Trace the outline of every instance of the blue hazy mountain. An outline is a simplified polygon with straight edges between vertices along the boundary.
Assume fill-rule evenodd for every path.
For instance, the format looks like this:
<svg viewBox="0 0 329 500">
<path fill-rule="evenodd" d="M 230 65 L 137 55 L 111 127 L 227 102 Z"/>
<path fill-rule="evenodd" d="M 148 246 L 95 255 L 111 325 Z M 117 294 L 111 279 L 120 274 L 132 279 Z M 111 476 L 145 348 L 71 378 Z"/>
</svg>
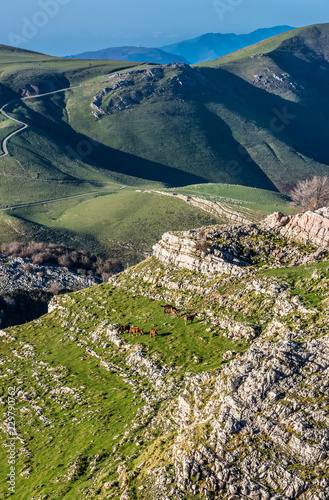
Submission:
<svg viewBox="0 0 329 500">
<path fill-rule="evenodd" d="M 176 63 L 187 63 L 187 60 L 182 56 L 169 53 L 157 48 L 152 48 L 128 46 L 121 47 L 115 47 L 103 49 L 96 51 L 90 51 L 68 57 L 78 59 L 100 59 L 119 60 L 135 62 L 145 62 L 161 64 Z"/>
<path fill-rule="evenodd" d="M 196 38 L 180 42 L 163 47 L 162 50 L 181 56 L 188 60 L 191 64 L 213 60 L 259 42 L 263 40 L 290 30 L 295 29 L 289 26 L 275 26 L 277 27 L 259 29 L 248 34 L 243 34 L 239 35 L 232 33 L 228 34 L 214 33 L 208 33 Z"/>
</svg>

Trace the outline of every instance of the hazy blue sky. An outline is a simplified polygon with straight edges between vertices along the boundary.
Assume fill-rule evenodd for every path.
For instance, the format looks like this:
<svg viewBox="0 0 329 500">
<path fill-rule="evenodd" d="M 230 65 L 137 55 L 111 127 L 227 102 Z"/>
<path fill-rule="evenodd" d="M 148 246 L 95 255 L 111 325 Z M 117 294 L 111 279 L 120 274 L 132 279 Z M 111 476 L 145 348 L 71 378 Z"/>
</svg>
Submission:
<svg viewBox="0 0 329 500">
<path fill-rule="evenodd" d="M 237 33 L 247 33 L 258 28 L 279 25 L 288 25 L 297 27 L 311 24 L 329 22 L 329 0 L 136 0 L 7 0 L 2 9 L 0 43 L 11 45 L 56 55 L 66 55 L 120 45 L 143 45 L 160 47 L 183 39 L 195 37 L 208 32 Z"/>
</svg>

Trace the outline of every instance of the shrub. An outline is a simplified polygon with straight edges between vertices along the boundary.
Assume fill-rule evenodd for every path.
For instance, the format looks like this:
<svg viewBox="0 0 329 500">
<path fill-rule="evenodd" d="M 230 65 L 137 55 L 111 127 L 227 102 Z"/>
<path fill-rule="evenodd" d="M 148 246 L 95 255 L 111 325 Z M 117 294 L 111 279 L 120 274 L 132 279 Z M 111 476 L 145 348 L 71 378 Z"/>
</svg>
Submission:
<svg viewBox="0 0 329 500">
<path fill-rule="evenodd" d="M 60 283 L 54 281 L 50 283 L 49 288 L 49 292 L 54 295 L 57 295 L 64 290 Z"/>
<path fill-rule="evenodd" d="M 328 176 L 313 176 L 315 177 L 298 182 L 296 186 L 294 187 L 290 193 L 290 196 L 296 205 L 300 207 L 302 211 L 312 210 L 316 210 L 320 208 L 329 204 L 329 180 Z"/>
<path fill-rule="evenodd" d="M 31 273 L 33 269 L 32 265 L 29 263 L 28 263 L 23 266 L 23 270 L 27 273 Z"/>
<path fill-rule="evenodd" d="M 209 243 L 205 240 L 199 240 L 201 241 L 197 241 L 196 246 L 195 248 L 200 251 L 206 253 L 210 250 L 211 247 Z"/>
</svg>

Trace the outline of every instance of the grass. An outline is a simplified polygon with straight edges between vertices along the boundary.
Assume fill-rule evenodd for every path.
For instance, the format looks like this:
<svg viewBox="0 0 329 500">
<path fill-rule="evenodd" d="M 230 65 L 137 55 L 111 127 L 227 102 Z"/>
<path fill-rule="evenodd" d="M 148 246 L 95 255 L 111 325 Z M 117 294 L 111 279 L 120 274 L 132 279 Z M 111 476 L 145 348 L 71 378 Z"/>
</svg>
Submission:
<svg viewBox="0 0 329 500">
<path fill-rule="evenodd" d="M 56 58 L 1 46 L 0 79 L 3 103 L 16 96 L 17 92 L 27 84 L 38 86 L 39 92 L 81 85 L 77 88 L 42 98 L 16 101 L 10 107 L 12 115 L 29 123 L 29 129 L 9 140 L 10 156 L 0 160 L 0 191 L 2 207 L 55 198 L 55 191 L 64 196 L 92 191 L 94 182 L 114 182 L 141 188 L 172 188 L 186 194 L 198 194 L 206 198 L 225 202 L 231 208 L 255 220 L 274 211 L 294 212 L 277 190 L 287 193 L 298 179 L 327 173 L 328 106 L 321 96 L 326 96 L 327 70 L 311 61 L 315 66 L 314 73 L 305 73 L 304 64 L 295 58 L 288 32 L 245 51 L 262 50 L 266 56 L 259 58 L 242 57 L 233 64 L 224 58 L 219 67 L 199 66 L 195 69 L 168 67 L 163 68 L 163 79 L 149 83 L 144 72 L 126 76 L 130 69 L 149 70 L 157 66 L 109 61 L 93 61 Z M 196 212 L 176 200 L 141 203 L 138 196 L 130 192 L 107 197 L 92 197 L 62 204 L 60 210 L 47 206 L 10 213 L 49 238 L 55 234 L 91 246 L 94 252 L 121 253 L 132 263 L 160 237 L 160 230 L 188 229 L 188 225 L 203 225 L 211 223 L 201 211 Z M 133 80 L 133 87 L 119 86 L 104 99 L 103 110 L 114 100 L 126 96 L 127 89 L 150 94 L 137 105 L 131 105 L 125 110 L 114 110 L 96 121 L 89 107 L 98 92 L 118 81 L 108 77 L 119 71 L 120 79 Z M 313 89 L 308 99 L 296 91 L 287 93 L 283 83 L 276 87 L 259 87 L 254 81 L 255 74 L 262 74 L 268 66 L 270 73 L 279 75 L 285 72 L 297 83 Z M 278 131 L 272 127 L 274 110 L 280 111 L 289 105 L 289 115 L 296 117 Z M 308 47 L 313 47 L 317 38 L 312 28 L 294 31 Z M 315 53 L 320 57 L 327 29 L 325 24 L 318 27 L 322 38 Z M 78 154 L 82 143 L 87 143 L 88 155 Z M 160 210 L 166 215 L 166 221 L 161 220 Z M 126 248 L 133 242 L 137 249 Z M 282 51 L 278 57 L 276 46 Z"/>
<path fill-rule="evenodd" d="M 142 297 L 137 297 L 106 284 L 68 296 L 66 320 L 76 325 L 79 320 L 79 333 L 70 334 L 65 326 L 61 326 L 64 314 L 55 312 L 45 316 L 38 321 L 7 330 L 16 337 L 15 347 L 20 353 L 25 342 L 33 346 L 37 356 L 27 358 L 14 356 L 6 343 L 0 343 L 0 355 L 13 369 L 6 377 L 6 383 L 1 386 L 0 397 L 6 398 L 7 386 L 20 384 L 23 391 L 31 395 L 44 416 L 50 420 L 50 424 L 45 426 L 28 402 L 18 398 L 16 427 L 25 444 L 18 443 L 17 471 L 30 470 L 28 477 L 18 474 L 16 494 L 23 499 L 29 499 L 34 495 L 47 495 L 53 499 L 72 499 L 96 491 L 99 486 L 99 472 L 95 491 L 90 482 L 92 476 L 91 461 L 95 457 L 103 482 L 115 476 L 115 447 L 119 447 L 120 455 L 132 463 L 139 449 L 133 439 L 121 440 L 125 429 L 131 430 L 133 421 L 141 404 L 141 397 L 138 391 L 134 393 L 126 382 L 114 373 L 101 368 L 97 357 L 86 355 L 85 342 L 107 362 L 123 366 L 122 352 L 113 345 L 104 348 L 103 341 L 107 338 L 101 333 L 101 340 L 93 344 L 90 335 L 103 320 L 123 323 L 130 321 L 142 325 L 146 332 L 153 326 L 157 326 L 160 334 L 155 341 L 148 336 L 131 338 L 125 335 L 126 343 L 141 345 L 146 355 L 150 358 L 156 354 L 158 363 L 174 366 L 174 377 L 178 382 L 186 371 L 196 372 L 221 366 L 223 353 L 229 348 L 245 351 L 246 345 L 235 343 L 217 334 L 207 332 L 205 324 L 198 322 L 192 325 L 185 326 L 182 318 L 171 320 L 165 316 L 159 303 Z M 72 480 L 66 479 L 74 461 L 79 465 Z M 73 397 L 70 392 L 56 394 L 56 388 L 67 387 L 77 395 Z M 0 460 L 5 461 L 6 452 L 3 446 L 0 452 Z M 138 436 L 138 426 L 129 435 Z M 4 483 L 1 498 L 7 498 Z M 146 389 L 150 384 L 141 380 Z"/>
<path fill-rule="evenodd" d="M 144 499 L 144 491 L 137 488 L 148 481 L 147 469 L 173 465 L 173 459 L 168 456 L 177 435 L 169 425 L 173 403 L 186 375 L 209 371 L 209 381 L 203 384 L 202 402 L 197 402 L 200 412 L 212 393 L 217 372 L 228 362 L 222 359 L 226 351 L 244 352 L 250 345 L 243 340 L 234 341 L 224 336 L 226 330 L 212 323 L 216 316 L 246 324 L 255 320 L 259 335 L 272 318 L 276 299 L 267 294 L 257 294 L 246 285 L 258 278 L 267 289 L 273 283 L 287 285 L 286 299 L 291 300 L 296 294 L 306 307 L 318 307 L 318 312 L 309 316 L 297 311 L 279 319 L 294 331 L 298 327 L 305 330 L 302 340 L 324 336 L 327 327 L 326 306 L 329 278 L 328 261 L 292 268 L 270 269 L 253 268 L 252 275 L 230 280 L 221 275 L 208 276 L 163 265 L 153 257 L 117 277 L 113 284 L 105 284 L 63 296 L 58 299 L 60 307 L 36 321 L 5 330 L 13 339 L 0 338 L 0 376 L 3 382 L 0 387 L 0 396 L 5 404 L 8 386 L 19 386 L 31 399 L 23 398 L 21 392 L 17 397 L 16 426 L 24 442 L 17 442 L 17 496 L 23 499 L 44 498 L 72 500 L 76 498 L 119 498 L 117 466 L 125 462 L 127 469 L 127 483 L 135 499 Z M 128 322 L 144 329 L 145 335 L 137 336 L 122 335 L 123 345 L 117 346 L 109 340 L 106 330 L 108 324 L 124 324 Z M 131 363 L 132 352 L 138 346 L 146 357 L 160 367 L 168 366 L 169 372 L 152 380 L 152 370 L 140 371 L 142 364 Z M 216 294 L 197 294 L 192 290 L 166 288 L 164 277 L 168 281 L 207 287 Z M 202 422 L 195 430 L 191 438 L 195 446 L 204 443 L 208 422 Z M 161 305 L 180 300 L 178 319 L 165 314 Z M 200 313 L 194 323 L 184 326 L 183 314 L 196 310 Z M 134 202 L 146 196 L 146 207 L 155 195 L 134 192 Z M 231 305 L 224 308 L 218 304 L 218 293 L 224 294 Z M 6 451 L 4 445 L 0 449 L 0 458 L 6 471 Z M 155 423 L 157 415 L 168 427 L 164 432 Z M 0 499 L 7 498 L 5 481 L 2 481 Z M 123 191 L 110 196 L 123 196 L 126 205 L 129 192 Z M 162 377 L 165 386 L 155 389 L 154 382 Z M 193 405 L 193 394 L 187 391 L 183 397 Z M 159 330 L 155 340 L 148 335 L 151 328 Z M 163 391 L 172 385 L 173 393 L 169 398 Z M 296 245 L 296 251 L 313 250 Z M 321 274 L 320 278 L 312 277 L 314 269 Z M 42 417 L 49 419 L 48 425 L 43 424 Z M 27 356 L 26 344 L 32 345 Z M 104 484 L 112 481 L 107 491 Z M 276 244 L 285 245 L 284 241 L 278 240 Z"/>
<path fill-rule="evenodd" d="M 233 210 L 242 210 L 245 208 L 252 211 L 255 216 L 262 217 L 276 211 L 281 211 L 287 214 L 295 213 L 296 209 L 289 204 L 289 198 L 281 194 L 274 192 L 250 187 L 225 184 L 213 184 L 201 184 L 188 186 L 181 188 L 177 188 L 169 190 L 189 196 L 195 196 L 215 202 L 230 203 Z"/>
<path fill-rule="evenodd" d="M 93 195 L 41 206 L 27 207 L 13 212 L 14 216 L 50 229 L 76 236 L 80 241 L 79 246 L 89 248 L 91 244 L 95 250 L 93 242 L 97 242 L 98 252 L 104 253 L 108 256 L 116 255 L 124 259 L 125 263 L 134 263 L 142 258 L 144 252 L 151 250 L 152 245 L 158 241 L 164 232 L 175 229 L 181 230 L 217 223 L 218 219 L 196 208 L 188 206 L 178 200 L 130 189 L 123 189 L 108 195 L 104 192 L 101 196 Z"/>
<path fill-rule="evenodd" d="M 19 469 L 28 468 L 32 471 L 28 479 L 18 474 L 16 494 L 19 498 L 28 500 L 34 495 L 42 493 L 54 499 L 59 498 L 73 499 L 81 496 L 81 488 L 85 486 L 88 469 L 76 474 L 75 481 L 65 481 L 64 475 L 68 473 L 67 464 L 72 462 L 78 457 L 87 457 L 100 454 L 100 464 L 106 462 L 116 441 L 115 436 L 122 431 L 122 426 L 131 422 L 141 401 L 135 406 L 132 391 L 119 377 L 104 371 L 98 372 L 97 362 L 92 359 L 81 362 L 82 351 L 72 342 L 60 343 L 57 333 L 58 325 L 48 320 L 38 328 L 28 325 L 18 332 L 18 339 L 34 343 L 40 357 L 46 365 L 41 377 L 51 388 L 56 388 L 56 381 L 49 376 L 52 371 L 59 374 L 64 373 L 64 377 L 59 377 L 66 387 L 77 388 L 76 392 L 82 394 L 81 399 L 73 400 L 64 395 L 54 400 L 37 384 L 31 385 L 33 364 L 12 361 L 26 391 L 35 391 L 42 402 L 43 414 L 51 419 L 53 425 L 47 429 L 37 416 L 30 413 L 28 417 L 20 411 L 26 407 L 26 403 L 18 403 L 17 408 L 17 429 L 26 441 L 25 449 L 29 450 L 29 456 L 23 454 L 17 459 Z M 8 384 L 17 384 L 17 378 L 7 380 Z M 1 460 L 5 460 L 6 452 L 2 447 Z M 2 396 L 6 395 L 7 384 L 2 389 Z M 132 446 L 128 445 L 125 450 L 129 453 Z M 6 498 L 3 488 L 1 498 Z M 19 443 L 18 452 L 23 448 Z M 102 412 L 97 412 L 101 404 Z M 82 384 L 86 389 L 81 389 Z"/>
</svg>

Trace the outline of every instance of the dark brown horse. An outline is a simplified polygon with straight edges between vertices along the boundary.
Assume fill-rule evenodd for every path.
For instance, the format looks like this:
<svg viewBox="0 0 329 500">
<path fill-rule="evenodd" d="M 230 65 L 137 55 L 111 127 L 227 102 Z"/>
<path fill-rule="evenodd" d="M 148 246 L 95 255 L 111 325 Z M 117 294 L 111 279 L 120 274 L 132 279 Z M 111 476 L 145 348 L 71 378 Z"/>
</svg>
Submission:
<svg viewBox="0 0 329 500">
<path fill-rule="evenodd" d="M 178 317 L 178 312 L 176 308 L 173 306 L 168 304 L 163 306 L 160 306 L 164 308 L 164 313 L 171 313 L 173 316 Z"/>
<path fill-rule="evenodd" d="M 120 326 L 118 330 L 118 333 L 122 333 L 126 331 L 129 331 L 130 327 L 130 324 L 125 324 L 127 325 Z"/>
<path fill-rule="evenodd" d="M 193 313 L 195 314 L 189 314 L 184 316 L 184 322 L 186 326 L 187 324 L 187 323 L 189 320 L 192 324 L 194 320 L 197 315 L 197 313 Z"/>
<path fill-rule="evenodd" d="M 152 337 L 156 338 L 156 336 L 158 333 L 156 329 L 155 328 L 151 328 L 150 333 L 150 337 Z"/>
</svg>

